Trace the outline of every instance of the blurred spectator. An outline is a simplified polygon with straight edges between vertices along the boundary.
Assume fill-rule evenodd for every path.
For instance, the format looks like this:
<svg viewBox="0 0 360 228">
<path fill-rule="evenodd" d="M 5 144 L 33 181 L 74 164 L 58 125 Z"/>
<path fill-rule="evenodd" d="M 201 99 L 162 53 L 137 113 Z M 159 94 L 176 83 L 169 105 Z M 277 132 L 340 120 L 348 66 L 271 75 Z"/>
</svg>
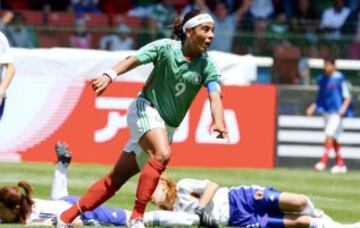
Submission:
<svg viewBox="0 0 360 228">
<path fill-rule="evenodd" d="M 177 12 L 173 4 L 173 0 L 160 0 L 160 2 L 154 5 L 151 5 L 149 11 L 149 15 L 153 20 L 157 21 L 157 25 L 158 29 L 162 32 L 165 37 L 170 37 L 171 35 L 171 31 L 170 27 L 177 16 Z"/>
<path fill-rule="evenodd" d="M 336 40 L 340 39 L 341 33 L 341 31 L 347 19 L 350 14 L 350 9 L 344 5 L 344 0 L 334 0 L 334 2 L 333 6 L 326 9 L 322 15 L 322 16 L 319 28 L 323 31 L 326 39 L 334 40 L 335 39 Z"/>
<path fill-rule="evenodd" d="M 354 13 L 351 18 L 351 24 L 348 24 L 352 27 L 355 34 L 354 41 L 348 46 L 347 51 L 347 57 L 351 59 L 360 59 L 360 6 Z"/>
<path fill-rule="evenodd" d="M 135 7 L 128 12 L 129 17 L 130 16 L 134 16 L 142 18 L 146 18 L 150 16 L 151 10 L 151 6 L 156 4 L 156 1 L 154 0 L 136 0 L 135 2 L 136 2 Z"/>
<path fill-rule="evenodd" d="M 293 0 L 272 0 L 274 9 L 274 17 L 276 18 L 279 14 L 284 15 L 286 19 L 291 18 L 292 12 L 293 7 L 292 6 L 294 2 Z"/>
<path fill-rule="evenodd" d="M 87 31 L 86 23 L 84 18 L 78 18 L 75 22 L 75 29 L 74 33 L 70 35 L 69 39 L 70 45 L 70 47 L 86 49 L 90 49 L 91 48 L 92 38 L 91 34 Z"/>
<path fill-rule="evenodd" d="M 19 13 L 15 13 L 13 19 L 11 23 L 5 30 L 5 32 L 8 38 L 11 45 L 11 46 L 16 47 L 31 48 L 38 47 L 38 38 L 36 34 L 33 29 L 29 26 L 26 25 L 26 23 L 25 19 L 23 15 Z"/>
<path fill-rule="evenodd" d="M 98 6 L 99 2 L 99 0 L 71 0 L 71 9 L 78 15 L 85 13 L 97 13 L 101 12 Z"/>
<path fill-rule="evenodd" d="M 275 12 L 274 8 L 273 1 L 269 0 L 252 0 L 251 7 L 250 5 L 249 13 L 251 18 L 256 20 L 263 19 L 268 19 L 272 18 Z"/>
<path fill-rule="evenodd" d="M 180 15 L 183 16 L 190 11 L 194 9 L 200 9 L 200 6 L 201 8 L 203 4 L 207 4 L 205 5 L 210 9 L 216 8 L 212 6 L 216 4 L 216 2 L 214 3 L 210 0 L 191 0 L 190 3 L 189 3 L 186 5 L 185 6 L 181 12 Z M 236 0 L 234 1 L 238 2 L 240 2 L 242 1 Z M 232 1 L 233 0 L 229 0 L 225 2 Z"/>
<path fill-rule="evenodd" d="M 14 13 L 10 11 L 6 11 L 2 13 L 0 19 L 0 30 L 4 30 L 6 25 L 13 19 L 14 15 Z"/>
<path fill-rule="evenodd" d="M 123 24 L 118 27 L 117 31 L 110 32 L 102 37 L 100 40 L 100 44 L 99 45 L 101 50 L 109 50 L 113 51 L 118 50 L 132 50 L 134 45 L 134 41 L 132 37 L 130 35 L 130 28 L 126 25 Z"/>
<path fill-rule="evenodd" d="M 139 35 L 137 44 L 137 48 L 141 47 L 149 43 L 162 37 L 163 37 L 159 30 L 157 28 L 157 23 L 154 19 L 150 18 L 146 18 L 142 20 L 142 25 L 141 27 L 146 29 L 141 29 Z"/>
<path fill-rule="evenodd" d="M 214 20 L 215 28 L 215 33 L 216 35 L 211 45 L 211 49 L 227 52 L 231 52 L 232 48 L 232 44 L 234 39 L 234 35 L 238 24 L 250 7 L 251 1 L 245 1 L 233 14 L 229 14 L 228 7 L 224 1 L 218 1 L 215 6 L 214 13 L 210 12 Z M 197 5 L 200 9 L 204 10 L 209 11 L 204 1 L 197 1 Z"/>
<path fill-rule="evenodd" d="M 275 19 L 272 20 L 270 25 L 268 28 L 267 32 L 267 36 L 269 40 L 268 42 L 271 46 L 280 45 L 290 45 L 288 38 L 289 27 L 287 22 L 286 19 L 285 13 L 280 13 L 276 15 Z"/>
<path fill-rule="evenodd" d="M 310 85 L 310 76 L 311 78 L 310 71 L 310 67 L 309 62 L 307 58 L 301 57 L 298 63 L 297 72 L 298 77 L 295 83 L 297 84 L 304 85 Z"/>
<path fill-rule="evenodd" d="M 296 37 L 296 40 L 293 42 L 300 45 L 304 48 L 304 53 L 306 56 L 317 57 L 317 51 L 316 47 L 317 39 L 316 31 L 318 27 L 317 15 L 316 15 L 315 11 L 312 7 L 309 0 L 297 0 L 294 6 L 293 13 L 291 20 L 291 31 L 301 35 L 300 37 Z"/>
</svg>

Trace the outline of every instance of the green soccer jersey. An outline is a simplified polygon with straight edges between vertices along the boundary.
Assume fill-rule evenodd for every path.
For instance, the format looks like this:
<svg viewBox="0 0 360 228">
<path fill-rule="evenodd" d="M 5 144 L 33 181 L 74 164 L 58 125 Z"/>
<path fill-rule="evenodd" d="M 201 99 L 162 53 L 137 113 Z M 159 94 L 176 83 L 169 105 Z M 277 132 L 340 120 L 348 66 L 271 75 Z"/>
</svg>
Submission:
<svg viewBox="0 0 360 228">
<path fill-rule="evenodd" d="M 160 115 L 169 126 L 178 127 L 182 121 L 196 95 L 202 86 L 211 81 L 219 81 L 220 74 L 214 63 L 205 52 L 197 57 L 190 61 L 185 58 L 181 49 L 181 42 L 170 39 L 163 39 L 150 43 L 139 50 L 135 56 L 141 64 L 153 63 L 154 67 L 140 95 L 142 97 L 152 102 L 156 107 Z"/>
</svg>

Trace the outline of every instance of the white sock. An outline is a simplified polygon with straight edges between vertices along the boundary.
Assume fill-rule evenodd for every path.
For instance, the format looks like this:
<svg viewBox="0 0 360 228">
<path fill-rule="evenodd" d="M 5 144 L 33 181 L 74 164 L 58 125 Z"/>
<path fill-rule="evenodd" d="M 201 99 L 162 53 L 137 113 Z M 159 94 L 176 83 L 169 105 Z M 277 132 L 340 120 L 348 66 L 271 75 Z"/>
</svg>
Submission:
<svg viewBox="0 0 360 228">
<path fill-rule="evenodd" d="M 316 209 L 313 203 L 310 199 L 310 198 L 304 195 L 302 195 L 306 200 L 307 202 L 306 207 L 299 213 L 302 215 L 307 215 L 312 217 L 316 217 L 320 216 L 317 214 L 319 214 Z"/>
<path fill-rule="evenodd" d="M 342 227 L 341 224 L 338 223 L 333 221 L 330 217 L 322 218 L 312 218 L 311 216 L 310 220 L 310 224 L 309 228 L 338 228 Z"/>
<path fill-rule="evenodd" d="M 53 178 L 51 193 L 51 198 L 54 200 L 56 200 L 68 195 L 67 182 L 67 167 L 60 162 L 58 162 L 56 166 L 56 167 Z"/>
</svg>

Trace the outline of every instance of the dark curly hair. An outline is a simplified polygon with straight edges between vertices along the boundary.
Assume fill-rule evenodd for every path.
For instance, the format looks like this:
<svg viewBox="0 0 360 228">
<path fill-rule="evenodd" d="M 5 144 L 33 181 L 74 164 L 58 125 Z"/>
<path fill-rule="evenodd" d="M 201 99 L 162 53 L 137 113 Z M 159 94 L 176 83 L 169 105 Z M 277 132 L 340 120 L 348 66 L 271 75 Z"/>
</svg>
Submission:
<svg viewBox="0 0 360 228">
<path fill-rule="evenodd" d="M 180 41 L 184 42 L 186 37 L 184 32 L 183 31 L 183 26 L 187 21 L 196 16 L 202 14 L 206 12 L 199 10 L 195 9 L 193 10 L 192 10 L 185 15 L 183 19 L 180 17 L 177 18 L 173 24 L 172 29 L 172 38 L 178 40 L 182 40 Z"/>
</svg>

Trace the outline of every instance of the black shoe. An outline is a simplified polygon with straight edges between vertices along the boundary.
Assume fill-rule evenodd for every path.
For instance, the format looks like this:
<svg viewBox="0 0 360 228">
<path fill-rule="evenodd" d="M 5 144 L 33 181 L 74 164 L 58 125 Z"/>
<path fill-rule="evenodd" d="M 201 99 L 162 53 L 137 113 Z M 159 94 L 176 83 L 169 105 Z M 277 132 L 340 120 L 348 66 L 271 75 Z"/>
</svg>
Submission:
<svg viewBox="0 0 360 228">
<path fill-rule="evenodd" d="M 66 143 L 58 142 L 57 142 L 55 146 L 55 149 L 57 157 L 57 162 L 61 162 L 64 166 L 68 167 L 71 162 L 72 158 L 72 154 L 71 153 L 68 149 L 68 145 Z"/>
</svg>

